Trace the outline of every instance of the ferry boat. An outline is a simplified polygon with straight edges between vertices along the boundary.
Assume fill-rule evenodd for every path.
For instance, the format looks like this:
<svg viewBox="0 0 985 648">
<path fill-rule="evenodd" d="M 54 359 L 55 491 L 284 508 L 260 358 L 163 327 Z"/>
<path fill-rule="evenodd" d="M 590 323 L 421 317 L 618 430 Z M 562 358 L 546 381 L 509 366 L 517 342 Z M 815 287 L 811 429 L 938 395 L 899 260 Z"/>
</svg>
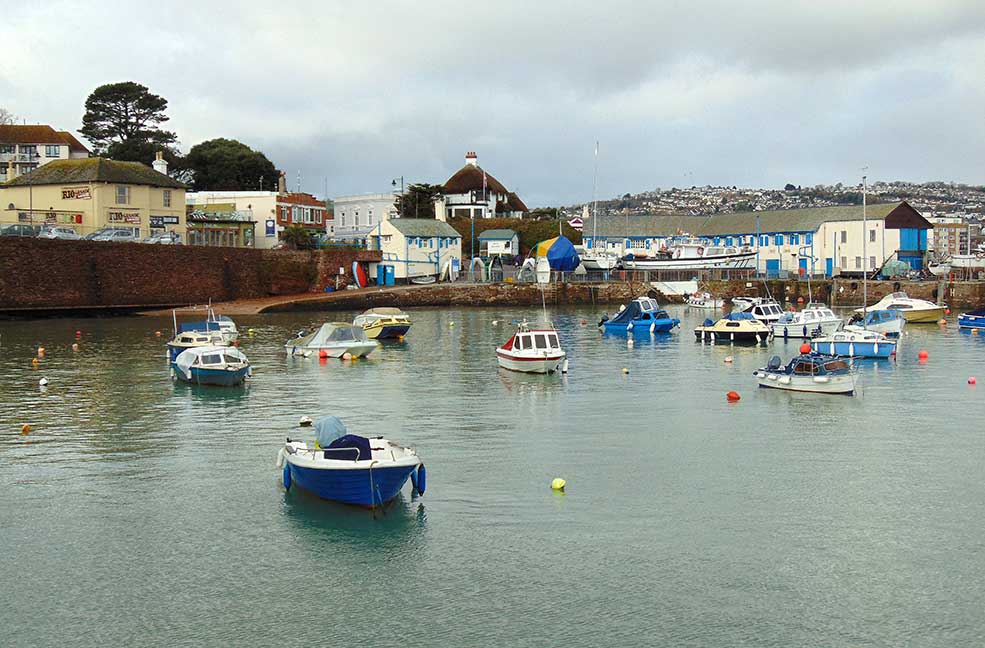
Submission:
<svg viewBox="0 0 985 648">
<path fill-rule="evenodd" d="M 773 356 L 765 367 L 758 369 L 753 373 L 760 387 L 786 390 L 791 391 L 850 395 L 854 394 L 857 380 L 857 375 L 849 363 L 841 357 L 818 354 L 814 352 L 804 352 L 804 346 L 810 348 L 806 344 L 801 347 L 802 354 L 794 358 L 784 367 L 779 356 Z"/>
<path fill-rule="evenodd" d="M 945 306 L 936 304 L 929 301 L 916 298 L 911 298 L 904 292 L 895 292 L 883 298 L 871 307 L 854 309 L 856 313 L 871 310 L 899 310 L 908 323 L 937 323 L 944 315 Z"/>
<path fill-rule="evenodd" d="M 283 483 L 286 490 L 296 486 L 327 500 L 366 507 L 383 506 L 395 498 L 410 478 L 416 493 L 424 494 L 426 486 L 426 473 L 423 463 L 414 450 L 400 445 L 381 436 L 369 437 L 350 434 L 341 420 L 333 416 L 326 416 L 314 422 L 315 438 L 312 442 L 288 439 L 285 445 L 278 453 L 277 467 L 283 469 Z"/>
<path fill-rule="evenodd" d="M 598 327 L 605 332 L 627 332 L 636 334 L 665 333 L 671 332 L 673 328 L 680 325 L 680 319 L 671 317 L 665 310 L 660 309 L 656 301 L 648 297 L 641 297 L 635 299 L 625 306 L 611 319 L 607 315 L 603 315 Z"/>
<path fill-rule="evenodd" d="M 844 330 L 835 332 L 830 335 L 815 338 L 810 341 L 810 345 L 813 351 L 830 355 L 866 358 L 890 358 L 896 354 L 897 341 L 889 338 L 883 334 L 875 331 L 863 330 Z"/>
<path fill-rule="evenodd" d="M 384 307 L 370 308 L 354 318 L 353 325 L 362 327 L 368 339 L 393 339 L 402 338 L 408 331 L 412 324 L 408 315 L 398 308 Z"/>
<path fill-rule="evenodd" d="M 734 312 L 724 316 L 716 322 L 708 319 L 694 329 L 696 339 L 700 341 L 739 343 L 765 344 L 770 337 L 771 333 L 769 327 L 755 318 L 751 313 Z"/>
<path fill-rule="evenodd" d="M 497 349 L 496 353 L 499 366 L 509 370 L 527 373 L 553 373 L 566 370 L 567 365 L 565 353 L 560 346 L 557 332 L 553 327 L 537 329 L 530 328 L 526 321 L 518 323 L 516 332 L 508 341 Z"/>
<path fill-rule="evenodd" d="M 731 299 L 734 308 L 734 312 L 746 312 L 750 313 L 758 320 L 768 325 L 773 323 L 782 316 L 784 312 L 779 303 L 774 300 L 768 298 L 752 297 L 744 297 L 738 296 Z"/>
<path fill-rule="evenodd" d="M 314 351 L 321 357 L 327 357 L 338 358 L 347 353 L 354 357 L 366 357 L 378 347 L 378 343 L 368 339 L 362 327 L 342 322 L 331 322 L 322 325 L 316 332 L 305 335 L 303 331 L 295 338 L 285 343 L 285 349 L 289 355 L 308 357 Z"/>
<path fill-rule="evenodd" d="M 867 310 L 864 319 L 862 313 L 855 313 L 844 329 L 848 331 L 874 331 L 895 339 L 900 336 L 906 323 L 905 317 L 897 310 Z"/>
<path fill-rule="evenodd" d="M 843 321 L 823 304 L 811 302 L 801 311 L 783 313 L 777 320 L 770 325 L 774 338 L 798 338 L 807 339 L 821 335 L 827 335 L 833 333 L 842 327 Z"/>
<path fill-rule="evenodd" d="M 985 330 L 985 308 L 984 308 L 967 312 L 959 314 L 958 323 L 960 329 L 970 329 Z"/>
<path fill-rule="evenodd" d="M 715 269 L 739 269 L 752 268 L 755 262 L 756 252 L 748 247 L 710 245 L 700 239 L 686 238 L 658 251 L 655 255 L 650 256 L 638 250 L 633 251 L 622 258 L 621 263 L 624 268 L 631 270 L 670 270 Z"/>
<path fill-rule="evenodd" d="M 204 346 L 189 348 L 179 353 L 172 363 L 173 376 L 185 382 L 200 385 L 233 386 L 242 384 L 248 376 L 252 375 L 251 366 L 246 356 L 236 348 L 225 346 Z"/>
</svg>

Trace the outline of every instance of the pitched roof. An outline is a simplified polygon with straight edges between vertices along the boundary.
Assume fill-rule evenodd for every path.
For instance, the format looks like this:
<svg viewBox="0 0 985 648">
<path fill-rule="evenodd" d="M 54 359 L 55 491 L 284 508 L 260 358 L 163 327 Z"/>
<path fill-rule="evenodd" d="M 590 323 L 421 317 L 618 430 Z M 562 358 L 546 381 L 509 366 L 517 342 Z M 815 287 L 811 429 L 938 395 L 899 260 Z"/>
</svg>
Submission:
<svg viewBox="0 0 985 648">
<path fill-rule="evenodd" d="M 520 198 L 519 198 L 515 192 L 509 192 L 507 204 L 512 211 L 529 212 L 529 210 Z"/>
<path fill-rule="evenodd" d="M 7 144 L 56 144 L 61 145 L 67 143 L 61 135 L 50 126 L 46 125 L 0 125 L 0 143 Z"/>
<path fill-rule="evenodd" d="M 596 226 L 599 236 L 672 236 L 681 231 L 697 236 L 712 236 L 783 232 L 816 232 L 824 222 L 829 222 L 862 220 L 862 205 L 831 207 L 749 212 L 695 216 L 667 213 L 662 214 L 600 217 Z M 866 218 L 870 220 L 885 220 L 892 215 L 894 221 L 906 221 L 907 226 L 919 228 L 932 226 L 905 201 L 892 203 L 867 205 Z"/>
<path fill-rule="evenodd" d="M 399 218 L 383 221 L 392 225 L 405 236 L 424 237 L 456 237 L 460 238 L 460 234 L 446 222 L 427 218 L 416 219 L 410 218 Z"/>
<path fill-rule="evenodd" d="M 518 235 L 515 231 L 508 229 L 489 229 L 491 230 L 486 230 L 480 233 L 478 237 L 481 240 L 509 240 Z"/>
<path fill-rule="evenodd" d="M 443 186 L 444 194 L 461 194 L 473 191 L 481 191 L 483 187 L 483 175 L 485 175 L 485 186 L 490 192 L 505 194 L 510 193 L 497 179 L 477 165 L 467 164 L 448 179 Z"/>
<path fill-rule="evenodd" d="M 68 131 L 58 131 L 58 133 L 69 146 L 70 150 L 83 151 L 88 153 L 89 149 L 85 146 Z"/>
<path fill-rule="evenodd" d="M 123 162 L 98 157 L 92 158 L 65 160 L 56 160 L 43 165 L 31 172 L 17 177 L 5 183 L 3 187 L 37 185 L 58 185 L 91 182 L 137 185 L 146 185 L 158 187 L 184 189 L 185 185 L 138 162 Z"/>
</svg>

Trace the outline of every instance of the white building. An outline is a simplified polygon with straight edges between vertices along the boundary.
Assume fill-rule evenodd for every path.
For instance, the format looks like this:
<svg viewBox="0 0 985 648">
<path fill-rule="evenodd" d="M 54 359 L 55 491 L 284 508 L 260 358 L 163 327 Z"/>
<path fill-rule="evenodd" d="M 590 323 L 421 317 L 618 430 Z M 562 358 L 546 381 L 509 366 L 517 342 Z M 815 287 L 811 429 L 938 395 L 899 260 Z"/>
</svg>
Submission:
<svg viewBox="0 0 985 648">
<path fill-rule="evenodd" d="M 0 183 L 16 178 L 54 160 L 89 158 L 90 151 L 67 131 L 57 131 L 46 125 L 0 125 Z"/>
<path fill-rule="evenodd" d="M 392 279 L 401 280 L 424 276 L 438 276 L 447 263 L 461 265 L 461 237 L 456 230 L 444 221 L 428 218 L 415 219 L 396 218 L 382 220 L 369 235 L 369 249 L 379 249 L 382 253 L 382 262 L 370 264 L 371 275 L 379 281 L 388 274 Z"/>
<path fill-rule="evenodd" d="M 479 256 L 507 256 L 512 257 L 519 254 L 519 236 L 515 231 L 507 229 L 494 229 L 481 232 L 478 237 L 479 245 Z"/>
<path fill-rule="evenodd" d="M 436 213 L 444 213 L 444 219 L 453 218 L 476 218 L 513 217 L 520 218 L 529 211 L 525 205 L 515 193 L 511 192 L 498 180 L 479 166 L 476 152 L 468 152 L 465 157 L 465 165 L 448 179 L 443 186 L 443 197 L 436 202 Z"/>
<path fill-rule="evenodd" d="M 335 237 L 339 239 L 350 239 L 365 240 L 374 228 L 382 222 L 397 217 L 395 202 L 397 196 L 393 193 L 377 193 L 345 196 L 333 198 L 335 214 Z"/>
</svg>

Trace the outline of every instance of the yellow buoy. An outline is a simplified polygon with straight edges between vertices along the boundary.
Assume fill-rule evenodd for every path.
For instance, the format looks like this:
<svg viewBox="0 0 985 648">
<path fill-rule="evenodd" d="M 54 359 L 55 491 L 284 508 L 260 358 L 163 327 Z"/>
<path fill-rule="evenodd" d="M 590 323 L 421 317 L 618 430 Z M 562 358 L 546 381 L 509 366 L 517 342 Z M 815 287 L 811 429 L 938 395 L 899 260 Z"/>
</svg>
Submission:
<svg viewBox="0 0 985 648">
<path fill-rule="evenodd" d="M 32 365 L 36 367 L 39 363 L 39 361 L 37 357 L 36 357 L 32 359 Z"/>
<path fill-rule="evenodd" d="M 250 336 L 254 336 L 255 332 L 253 328 L 249 328 L 251 329 L 248 329 L 248 335 Z"/>
<path fill-rule="evenodd" d="M 564 491 L 566 485 L 566 481 L 562 478 L 557 477 L 553 479 L 551 483 L 551 489 L 555 491 Z"/>
<path fill-rule="evenodd" d="M 25 435 L 29 434 L 31 430 L 31 426 L 28 424 L 23 424 L 21 430 L 21 435 Z"/>
<path fill-rule="evenodd" d="M 623 375 L 624 374 L 628 374 L 629 373 L 629 369 L 624 367 L 622 370 Z"/>
<path fill-rule="evenodd" d="M 455 326 L 455 322 L 454 321 L 450 321 L 452 322 L 449 322 L 449 326 Z"/>
</svg>

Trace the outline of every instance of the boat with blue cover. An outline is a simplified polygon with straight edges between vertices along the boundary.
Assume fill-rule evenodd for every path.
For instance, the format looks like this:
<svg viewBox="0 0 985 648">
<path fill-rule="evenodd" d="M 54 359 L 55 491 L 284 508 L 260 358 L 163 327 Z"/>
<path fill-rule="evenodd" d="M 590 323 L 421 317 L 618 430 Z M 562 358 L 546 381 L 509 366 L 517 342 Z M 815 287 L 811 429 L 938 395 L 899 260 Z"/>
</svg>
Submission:
<svg viewBox="0 0 985 648">
<path fill-rule="evenodd" d="M 703 323 L 695 328 L 694 332 L 697 340 L 702 341 L 734 343 L 766 343 L 770 337 L 771 333 L 769 326 L 758 319 L 750 312 L 732 312 L 713 322 L 711 319 L 705 319 Z"/>
<path fill-rule="evenodd" d="M 236 348 L 223 346 L 203 346 L 190 348 L 179 353 L 172 363 L 173 376 L 185 382 L 201 385 L 234 386 L 242 384 L 252 373 L 250 363 L 244 354 Z"/>
<path fill-rule="evenodd" d="M 985 329 L 985 308 L 959 314 L 958 323 L 960 329 L 975 329 L 980 330 Z"/>
<path fill-rule="evenodd" d="M 810 341 L 810 346 L 814 351 L 825 354 L 852 357 L 886 359 L 896 355 L 897 341 L 875 331 L 861 330 L 842 330 L 826 336 L 814 338 Z"/>
<path fill-rule="evenodd" d="M 680 325 L 680 319 L 671 317 L 665 310 L 660 309 L 656 301 L 648 297 L 641 297 L 635 299 L 625 306 L 611 319 L 604 314 L 597 327 L 606 332 L 628 332 L 636 334 L 663 333 L 671 332 L 673 328 Z"/>
<path fill-rule="evenodd" d="M 403 447 L 381 436 L 369 437 L 349 434 L 343 422 L 335 416 L 326 416 L 314 422 L 315 439 L 311 441 L 293 440 L 289 438 L 278 454 L 278 468 L 283 468 L 283 483 L 286 489 L 296 486 L 327 500 L 369 507 L 383 506 L 398 495 L 410 478 L 415 492 L 423 495 L 426 485 L 426 471 L 421 460 L 413 449 Z"/>
<path fill-rule="evenodd" d="M 779 356 L 772 356 L 766 366 L 753 372 L 760 387 L 805 392 L 852 395 L 856 389 L 857 375 L 847 360 L 841 357 L 820 354 L 812 351 L 795 357 L 784 367 Z"/>
</svg>

